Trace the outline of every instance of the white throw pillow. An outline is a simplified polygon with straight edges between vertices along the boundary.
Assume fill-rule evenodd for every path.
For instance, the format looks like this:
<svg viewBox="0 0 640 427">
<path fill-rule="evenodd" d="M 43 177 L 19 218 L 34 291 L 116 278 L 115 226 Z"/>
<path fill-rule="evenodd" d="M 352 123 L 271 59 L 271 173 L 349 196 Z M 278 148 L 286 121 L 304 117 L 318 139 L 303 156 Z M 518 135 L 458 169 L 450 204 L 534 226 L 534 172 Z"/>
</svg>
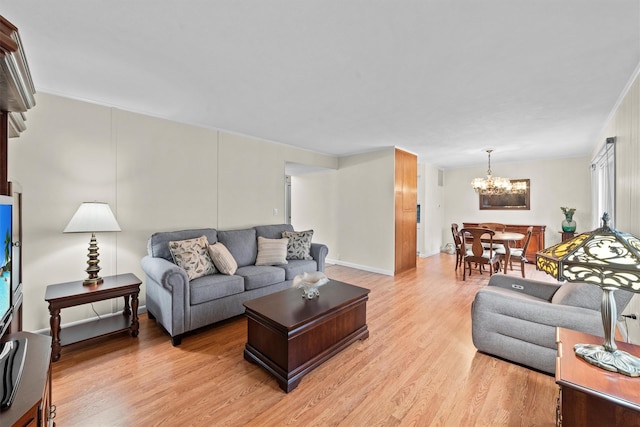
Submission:
<svg viewBox="0 0 640 427">
<path fill-rule="evenodd" d="M 263 265 L 276 265 L 287 264 L 287 249 L 289 242 L 289 238 L 273 239 L 269 239 L 259 236 L 258 239 L 258 249 L 257 258 L 255 264 L 256 266 Z"/>
<path fill-rule="evenodd" d="M 211 258 L 216 267 L 222 274 L 229 275 L 233 275 L 237 270 L 237 263 L 227 248 L 222 243 L 218 242 L 212 245 L 209 245 L 208 250 Z"/>
</svg>

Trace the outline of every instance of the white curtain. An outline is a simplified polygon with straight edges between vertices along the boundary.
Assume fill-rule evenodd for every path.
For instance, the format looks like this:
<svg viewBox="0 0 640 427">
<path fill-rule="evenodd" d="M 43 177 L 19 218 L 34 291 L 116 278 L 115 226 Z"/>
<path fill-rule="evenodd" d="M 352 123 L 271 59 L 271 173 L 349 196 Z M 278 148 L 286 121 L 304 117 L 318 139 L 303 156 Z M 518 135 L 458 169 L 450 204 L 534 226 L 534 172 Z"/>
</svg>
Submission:
<svg viewBox="0 0 640 427">
<path fill-rule="evenodd" d="M 615 138 L 607 138 L 606 143 L 597 155 L 592 161 L 591 166 L 592 198 L 592 229 L 599 228 L 602 224 L 601 218 L 605 212 L 609 214 L 609 226 L 615 229 Z"/>
</svg>

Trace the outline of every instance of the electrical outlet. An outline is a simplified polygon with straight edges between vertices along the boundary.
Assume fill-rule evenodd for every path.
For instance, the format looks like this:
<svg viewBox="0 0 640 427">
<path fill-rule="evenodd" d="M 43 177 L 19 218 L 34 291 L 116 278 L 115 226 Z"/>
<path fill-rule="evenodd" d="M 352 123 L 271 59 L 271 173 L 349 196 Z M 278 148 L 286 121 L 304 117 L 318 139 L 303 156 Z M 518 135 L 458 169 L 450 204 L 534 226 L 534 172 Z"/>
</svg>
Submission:
<svg viewBox="0 0 640 427">
<path fill-rule="evenodd" d="M 278 210 L 279 209 L 275 208 L 273 210 L 273 216 L 277 216 L 278 214 Z"/>
</svg>

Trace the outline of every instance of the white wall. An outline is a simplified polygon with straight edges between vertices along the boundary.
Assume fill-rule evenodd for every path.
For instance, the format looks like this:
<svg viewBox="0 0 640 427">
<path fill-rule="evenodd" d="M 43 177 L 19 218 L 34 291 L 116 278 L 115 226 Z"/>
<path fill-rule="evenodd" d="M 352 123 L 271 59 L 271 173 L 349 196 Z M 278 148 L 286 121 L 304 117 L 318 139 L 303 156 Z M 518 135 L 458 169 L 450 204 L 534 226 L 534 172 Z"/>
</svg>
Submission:
<svg viewBox="0 0 640 427">
<path fill-rule="evenodd" d="M 421 241 L 419 248 L 420 256 L 430 256 L 439 253 L 442 245 L 442 224 L 445 223 L 444 194 L 444 186 L 438 186 L 438 176 L 439 170 L 431 165 L 427 164 L 419 164 L 421 183 L 421 195 L 422 199 L 421 208 L 421 223 L 419 241 Z"/>
<path fill-rule="evenodd" d="M 219 220 L 218 225 L 220 229 L 242 228 L 258 224 L 285 223 L 285 216 L 284 185 L 285 181 L 284 164 L 281 151 L 273 144 L 245 137 L 220 132 L 220 159 L 225 159 L 218 165 L 219 181 L 218 193 L 219 201 Z"/>
<path fill-rule="evenodd" d="M 298 176 L 292 176 L 291 182 L 292 218 L 292 224 L 295 230 L 314 230 L 313 241 L 327 245 L 329 249 L 328 258 L 334 258 L 336 253 L 340 253 L 337 229 L 339 220 L 338 216 L 335 196 L 338 192 L 339 183 L 337 170 Z"/>
<path fill-rule="evenodd" d="M 599 137 L 599 146 L 603 145 L 607 137 L 616 137 L 616 209 L 615 228 L 621 231 L 640 236 L 640 178 L 639 174 L 640 166 L 640 77 L 636 76 L 617 109 Z M 624 312 L 638 315 L 638 320 L 627 320 L 631 341 L 640 345 L 640 295 L 636 294 Z"/>
<path fill-rule="evenodd" d="M 545 242 L 547 247 L 560 242 L 561 223 L 564 218 L 560 206 L 577 208 L 573 219 L 577 222 L 577 232 L 590 231 L 591 205 L 589 159 L 585 157 L 529 162 L 491 164 L 494 175 L 507 177 L 513 179 L 530 179 L 531 210 L 480 210 L 478 196 L 471 187 L 471 180 L 476 177 L 486 176 L 486 168 L 482 167 L 446 170 L 444 181 L 444 223 L 442 224 L 441 237 L 443 243 L 452 241 L 450 226 L 454 221 L 461 226 L 463 222 L 498 222 L 508 224 L 546 225 Z"/>
<path fill-rule="evenodd" d="M 112 189 L 116 194 L 116 203 L 111 205 L 123 231 L 113 234 L 117 242 L 117 263 L 112 269 L 101 271 L 102 275 L 132 272 L 144 281 L 140 263 L 141 257 L 146 254 L 146 241 L 153 232 L 190 228 L 213 227 L 218 223 L 217 209 L 218 201 L 216 196 L 217 176 L 215 172 L 217 161 L 217 132 L 113 109 L 109 110 L 113 116 L 113 138 L 117 153 L 115 181 Z M 82 271 L 78 268 L 67 268 L 64 280 L 78 280 Z M 69 185 L 59 190 L 81 198 L 74 185 Z M 67 261 L 66 265 L 80 266 L 80 256 L 75 256 Z M 25 206 L 25 215 L 34 215 L 34 205 Z M 35 179 L 42 181 L 47 172 L 45 168 Z M 83 254 L 84 241 L 77 250 L 78 255 Z M 101 264 L 108 260 L 101 251 Z M 66 311 L 62 313 L 64 321 L 69 321 Z M 104 239 L 104 235 L 98 235 L 99 243 Z M 122 308 L 122 303 L 118 300 L 117 310 Z M 80 156 L 75 161 L 84 161 Z M 49 283 L 58 283 L 51 278 Z M 144 305 L 144 294 L 140 302 Z M 31 140 L 24 145 L 32 145 Z M 29 127 L 25 136 L 31 132 Z M 25 195 L 30 190 L 25 188 Z"/>
<path fill-rule="evenodd" d="M 89 234 L 62 234 L 63 229 L 81 202 L 97 200 L 108 202 L 114 211 L 123 231 L 119 233 L 101 233 L 97 236 L 100 249 L 100 274 L 104 276 L 131 272 L 144 280 L 139 261 L 146 253 L 146 242 L 151 232 L 197 227 L 234 228 L 259 224 L 284 222 L 284 166 L 287 161 L 337 169 L 337 158 L 281 145 L 149 117 L 51 95 L 40 93 L 36 95 L 37 105 L 27 113 L 27 130 L 9 142 L 9 180 L 19 182 L 23 191 L 23 276 L 24 290 L 23 321 L 25 330 L 37 330 L 49 327 L 48 309 L 43 297 L 48 284 L 85 279 Z M 62 324 L 95 316 L 90 305 L 63 310 Z M 122 302 L 115 300 L 93 304 L 99 313 L 110 313 L 122 309 Z M 140 304 L 145 304 L 143 283 Z M 278 215 L 273 215 L 273 207 L 279 208 Z M 314 228 L 322 235 L 322 226 Z"/>
<path fill-rule="evenodd" d="M 37 96 L 37 107 L 29 111 L 27 118 L 27 130 L 18 138 L 9 140 L 9 180 L 20 182 L 23 192 L 23 281 L 24 288 L 23 320 L 25 330 L 48 327 L 48 309 L 43 297 L 47 284 L 87 278 L 85 271 L 88 246 L 90 235 L 81 233 L 67 234 L 61 233 L 82 201 L 107 201 L 115 211 L 117 202 L 116 181 L 116 169 L 117 149 L 111 137 L 111 115 L 109 110 L 99 106 L 46 96 Z M 116 270 L 116 257 L 117 233 L 105 233 L 97 236 L 100 249 L 102 274 L 113 274 Z M 90 315 L 90 306 L 66 309 L 65 319 L 75 320 Z M 111 310 L 111 302 L 95 304 L 97 310 L 105 312 Z"/>
<path fill-rule="evenodd" d="M 393 147 L 385 150 L 339 158 L 338 189 L 336 202 L 338 223 L 337 232 L 339 244 L 337 249 L 329 258 L 341 264 L 389 275 L 393 275 L 394 267 L 395 234 L 394 214 L 395 150 Z"/>
</svg>

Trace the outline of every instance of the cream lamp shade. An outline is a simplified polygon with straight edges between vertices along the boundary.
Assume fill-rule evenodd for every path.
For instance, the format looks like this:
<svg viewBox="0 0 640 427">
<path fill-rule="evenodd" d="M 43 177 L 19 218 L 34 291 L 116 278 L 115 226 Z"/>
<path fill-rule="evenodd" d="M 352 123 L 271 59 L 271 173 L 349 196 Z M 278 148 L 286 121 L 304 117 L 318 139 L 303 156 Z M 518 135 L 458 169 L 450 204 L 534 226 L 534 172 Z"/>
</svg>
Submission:
<svg viewBox="0 0 640 427">
<path fill-rule="evenodd" d="M 122 231 L 108 204 L 103 202 L 84 202 L 79 207 L 69 222 L 64 230 L 65 233 L 74 232 L 111 232 Z"/>
<path fill-rule="evenodd" d="M 99 265 L 97 241 L 95 235 L 96 232 L 115 232 L 122 231 L 108 204 L 103 202 L 84 202 L 79 207 L 63 231 L 65 233 L 88 232 L 92 233 L 88 254 L 88 267 L 85 271 L 89 274 L 88 278 L 84 280 L 83 284 L 89 286 L 103 284 L 103 279 L 97 275 L 101 269 Z"/>
</svg>

